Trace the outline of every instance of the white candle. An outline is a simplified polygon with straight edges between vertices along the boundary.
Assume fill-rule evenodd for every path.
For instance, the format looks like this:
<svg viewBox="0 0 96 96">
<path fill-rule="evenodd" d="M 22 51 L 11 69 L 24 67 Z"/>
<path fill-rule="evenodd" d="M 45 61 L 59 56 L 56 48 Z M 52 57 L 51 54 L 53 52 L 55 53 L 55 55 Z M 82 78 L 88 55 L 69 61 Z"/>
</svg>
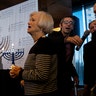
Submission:
<svg viewBox="0 0 96 96">
<path fill-rule="evenodd" d="M 11 52 L 14 52 L 14 43 L 12 43 L 12 47 Z"/>
<path fill-rule="evenodd" d="M 2 54 L 4 51 L 4 46 L 2 49 Z"/>
<path fill-rule="evenodd" d="M 12 43 L 12 48 L 14 48 L 14 43 Z"/>
</svg>

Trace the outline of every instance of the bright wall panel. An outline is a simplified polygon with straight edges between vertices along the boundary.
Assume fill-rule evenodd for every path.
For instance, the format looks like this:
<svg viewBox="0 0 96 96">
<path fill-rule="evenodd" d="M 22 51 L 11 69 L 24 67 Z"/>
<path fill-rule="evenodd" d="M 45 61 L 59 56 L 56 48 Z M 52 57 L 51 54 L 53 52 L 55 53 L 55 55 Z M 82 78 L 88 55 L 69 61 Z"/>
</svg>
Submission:
<svg viewBox="0 0 96 96">
<path fill-rule="evenodd" d="M 18 49 L 24 49 L 24 54 L 22 58 L 15 61 L 15 64 L 20 66 L 23 67 L 29 50 L 32 45 L 33 47 L 33 40 L 31 36 L 27 33 L 28 23 L 29 18 L 29 14 L 34 11 L 38 11 L 38 0 L 30 0 L 19 4 L 6 9 L 0 11 L 0 49 L 1 63 L 0 67 L 1 67 L 0 69 L 9 69 L 10 65 L 11 67 L 12 61 L 5 59 L 2 55 L 2 51 L 5 52 L 7 52 L 12 51 L 12 47 L 14 47 L 14 54 L 17 50 Z M 6 58 L 9 58 L 10 56 L 8 57 L 6 54 Z M 14 46 L 11 45 L 14 44 Z"/>
</svg>

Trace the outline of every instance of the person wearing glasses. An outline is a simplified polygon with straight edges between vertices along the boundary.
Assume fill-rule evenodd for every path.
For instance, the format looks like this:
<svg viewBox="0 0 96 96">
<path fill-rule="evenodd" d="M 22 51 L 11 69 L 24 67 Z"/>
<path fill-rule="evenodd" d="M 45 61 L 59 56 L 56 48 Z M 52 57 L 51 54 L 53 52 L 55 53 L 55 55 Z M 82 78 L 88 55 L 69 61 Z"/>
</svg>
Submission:
<svg viewBox="0 0 96 96">
<path fill-rule="evenodd" d="M 58 47 L 58 69 L 57 74 L 58 72 L 57 78 L 58 92 L 59 96 L 71 96 L 71 94 L 73 86 L 72 78 L 72 76 L 74 81 L 77 85 L 79 82 L 79 78 L 75 68 L 72 62 L 73 58 L 75 45 L 79 45 L 78 46 L 82 43 L 82 41 L 78 35 L 74 35 L 73 32 L 74 28 L 74 24 L 75 22 L 73 17 L 71 16 L 66 16 L 68 17 L 64 17 L 61 21 L 59 25 L 61 30 L 58 32 L 54 32 L 50 34 L 49 33 L 49 37 L 55 42 Z"/>
</svg>

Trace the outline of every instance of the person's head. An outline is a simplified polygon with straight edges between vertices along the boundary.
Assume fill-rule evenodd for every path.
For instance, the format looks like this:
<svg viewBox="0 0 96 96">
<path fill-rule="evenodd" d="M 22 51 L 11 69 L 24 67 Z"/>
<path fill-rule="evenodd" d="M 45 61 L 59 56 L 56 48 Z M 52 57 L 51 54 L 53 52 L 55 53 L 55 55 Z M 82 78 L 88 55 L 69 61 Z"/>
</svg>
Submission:
<svg viewBox="0 0 96 96">
<path fill-rule="evenodd" d="M 74 27 L 74 22 L 75 22 L 72 16 L 68 16 L 64 17 L 61 21 L 59 25 L 62 33 L 64 36 L 69 34 L 73 31 Z"/>
<path fill-rule="evenodd" d="M 89 29 L 91 33 L 92 33 L 96 32 L 96 20 L 94 20 L 90 22 L 89 25 Z"/>
<path fill-rule="evenodd" d="M 40 11 L 36 12 L 32 12 L 30 15 L 29 21 L 28 24 L 28 30 L 27 30 L 29 34 L 33 35 L 31 34 L 37 34 L 37 32 L 40 33 L 40 32 L 44 34 L 51 33 L 54 26 L 54 22 L 52 16 L 48 13 L 43 11 Z"/>
<path fill-rule="evenodd" d="M 96 20 L 91 21 L 89 24 L 89 28 L 91 34 L 92 32 L 92 38 L 90 38 L 94 41 L 95 40 L 96 42 Z"/>
</svg>

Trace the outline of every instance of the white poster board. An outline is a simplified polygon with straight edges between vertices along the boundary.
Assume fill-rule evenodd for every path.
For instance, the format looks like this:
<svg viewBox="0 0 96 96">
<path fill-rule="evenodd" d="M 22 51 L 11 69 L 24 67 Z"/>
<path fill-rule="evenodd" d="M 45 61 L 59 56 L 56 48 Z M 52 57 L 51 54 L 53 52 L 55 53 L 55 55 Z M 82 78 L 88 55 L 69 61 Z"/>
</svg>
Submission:
<svg viewBox="0 0 96 96">
<path fill-rule="evenodd" d="M 14 47 L 14 54 L 17 50 L 18 49 L 24 49 L 24 54 L 22 58 L 18 59 L 15 61 L 15 65 L 20 65 L 18 66 L 24 67 L 24 64 L 28 53 L 30 48 L 33 46 L 33 41 L 31 36 L 27 33 L 28 23 L 30 13 L 34 11 L 38 11 L 38 0 L 30 0 L 25 2 L 24 2 L 14 6 L 0 11 L 0 57 L 2 58 L 1 61 L 2 65 L 0 65 L 1 68 L 0 69 L 9 69 L 12 63 L 12 61 L 10 60 L 5 59 L 2 55 L 2 51 L 5 52 L 9 52 L 13 49 L 11 48 Z M 5 57 L 8 58 L 11 56 L 9 55 Z M 11 45 L 14 44 L 14 46 Z"/>
</svg>

